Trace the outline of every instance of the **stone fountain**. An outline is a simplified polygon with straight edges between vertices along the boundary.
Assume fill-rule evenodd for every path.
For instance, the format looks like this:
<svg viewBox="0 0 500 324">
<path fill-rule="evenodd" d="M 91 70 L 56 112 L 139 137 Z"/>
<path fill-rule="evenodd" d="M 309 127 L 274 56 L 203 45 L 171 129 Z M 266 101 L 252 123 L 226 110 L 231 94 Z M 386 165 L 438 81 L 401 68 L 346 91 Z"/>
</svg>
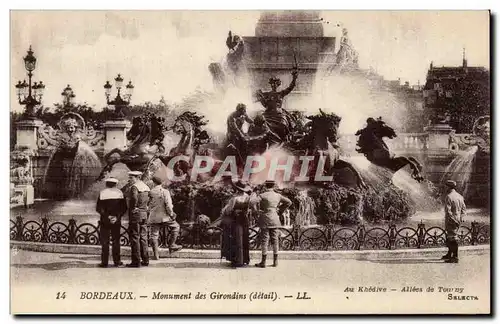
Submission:
<svg viewBox="0 0 500 324">
<path fill-rule="evenodd" d="M 477 206 L 489 208 L 491 191 L 490 187 L 491 167 L 490 144 L 490 116 L 481 116 L 475 122 L 471 134 L 456 134 L 452 131 L 449 136 L 449 142 L 450 148 L 454 155 L 454 159 L 448 166 L 442 179 L 442 181 L 450 179 L 457 182 L 459 192 L 462 192 L 468 203 Z"/>
<path fill-rule="evenodd" d="M 311 95 L 318 71 L 327 70 L 339 64 L 345 65 L 350 62 L 339 62 L 337 55 L 341 46 L 349 41 L 325 36 L 319 12 L 309 12 L 287 11 L 283 12 L 264 12 L 256 27 L 255 36 L 243 37 L 245 44 L 244 63 L 252 81 L 252 90 L 267 88 L 267 79 L 272 75 L 279 76 L 286 85 L 291 78 L 290 71 L 296 62 L 298 63 L 299 77 L 298 85 L 287 100 L 285 108 L 291 110 L 300 108 L 302 98 Z M 475 162 L 471 174 L 470 183 L 481 184 L 475 196 L 480 196 L 479 192 L 489 194 L 489 141 L 484 143 L 484 122 L 479 122 L 472 134 L 454 134 L 451 128 L 441 125 L 435 125 L 418 134 L 399 134 L 398 138 L 391 142 L 391 148 L 398 154 L 403 152 L 412 154 L 424 160 L 426 177 L 438 185 L 445 169 L 458 153 L 476 144 L 478 150 L 474 155 Z M 18 128 L 18 148 L 25 147 L 30 150 L 31 175 L 33 182 L 35 198 L 41 198 L 45 172 L 51 156 L 58 144 L 58 131 L 38 121 L 28 123 L 19 123 Z M 82 139 L 99 158 L 114 148 L 122 148 L 128 145 L 124 134 L 128 124 L 124 119 L 118 122 L 110 121 L 104 125 L 104 131 L 97 131 L 86 127 L 83 131 Z M 352 134 L 344 134 L 339 142 L 344 155 L 354 155 L 356 137 Z M 304 224 L 314 223 L 309 210 Z M 355 69 L 357 62 L 353 61 L 351 67 Z M 13 186 L 20 186 L 19 182 Z"/>
</svg>

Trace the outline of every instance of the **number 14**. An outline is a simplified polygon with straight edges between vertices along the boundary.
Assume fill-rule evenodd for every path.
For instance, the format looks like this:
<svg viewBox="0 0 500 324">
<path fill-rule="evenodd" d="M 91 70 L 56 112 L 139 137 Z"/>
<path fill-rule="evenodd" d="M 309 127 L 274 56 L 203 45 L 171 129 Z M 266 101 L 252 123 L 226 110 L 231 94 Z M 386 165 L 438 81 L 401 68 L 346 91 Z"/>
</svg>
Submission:
<svg viewBox="0 0 500 324">
<path fill-rule="evenodd" d="M 65 292 L 57 292 L 56 299 L 65 299 L 66 295 Z"/>
</svg>

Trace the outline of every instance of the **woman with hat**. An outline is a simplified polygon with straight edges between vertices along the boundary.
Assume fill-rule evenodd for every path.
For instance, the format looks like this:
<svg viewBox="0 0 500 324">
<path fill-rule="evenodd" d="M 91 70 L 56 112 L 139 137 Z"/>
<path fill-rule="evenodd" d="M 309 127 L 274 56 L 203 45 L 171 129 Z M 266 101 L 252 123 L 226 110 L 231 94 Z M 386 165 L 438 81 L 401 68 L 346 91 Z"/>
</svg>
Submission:
<svg viewBox="0 0 500 324">
<path fill-rule="evenodd" d="M 241 180 L 233 184 L 237 192 L 228 202 L 222 211 L 222 224 L 223 232 L 221 246 L 221 257 L 231 262 L 231 266 L 235 268 L 244 266 L 249 264 L 250 260 L 249 249 L 249 224 L 248 215 L 252 205 L 250 193 L 252 191 L 250 187 Z"/>
</svg>

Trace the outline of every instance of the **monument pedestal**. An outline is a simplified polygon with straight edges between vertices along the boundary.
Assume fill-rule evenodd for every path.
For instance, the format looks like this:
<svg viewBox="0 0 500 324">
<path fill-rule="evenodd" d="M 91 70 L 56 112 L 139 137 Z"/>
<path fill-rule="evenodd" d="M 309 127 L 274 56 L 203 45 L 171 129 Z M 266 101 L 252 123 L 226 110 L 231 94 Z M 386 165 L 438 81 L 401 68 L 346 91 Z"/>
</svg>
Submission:
<svg viewBox="0 0 500 324">
<path fill-rule="evenodd" d="M 34 189 L 33 185 L 29 184 L 17 184 L 11 183 L 11 205 L 13 204 L 15 206 L 22 205 L 27 208 L 34 204 Z"/>
<path fill-rule="evenodd" d="M 17 138 L 16 145 L 16 149 L 20 148 L 27 149 L 36 150 L 38 146 L 38 133 L 37 135 L 38 128 L 42 126 L 44 122 L 34 119 L 36 120 L 23 120 L 17 123 L 16 124 L 16 134 Z"/>
<path fill-rule="evenodd" d="M 245 65 L 252 81 L 251 86 L 252 91 L 269 89 L 268 81 L 271 76 L 275 76 L 281 79 L 282 87 L 286 88 L 292 79 L 291 70 L 297 65 L 299 73 L 296 87 L 283 104 L 285 108 L 290 110 L 303 109 L 304 102 L 311 94 L 314 88 L 317 71 L 329 69 L 336 60 L 335 54 L 340 41 L 335 37 L 327 37 L 324 32 L 320 11 L 301 11 L 284 10 L 280 11 L 263 11 L 255 28 L 255 37 L 244 37 L 245 47 Z"/>
<path fill-rule="evenodd" d="M 425 150 L 426 151 L 425 158 L 425 162 L 426 178 L 435 183 L 439 183 L 442 177 L 445 173 L 447 167 L 453 159 L 453 152 L 450 147 L 450 134 L 452 134 L 454 130 L 452 127 L 446 124 L 435 124 L 423 128 L 427 135 Z"/>
<path fill-rule="evenodd" d="M 11 205 L 21 205 L 28 207 L 34 204 L 33 168 L 32 161 L 32 157 L 35 156 L 38 148 L 38 130 L 43 124 L 42 120 L 32 119 L 28 119 L 16 123 L 16 133 L 17 139 L 15 148 L 11 153 L 10 157 L 11 161 Z"/>
<path fill-rule="evenodd" d="M 130 125 L 129 122 L 124 119 L 119 120 L 110 120 L 105 122 L 104 126 L 106 139 L 104 148 L 105 152 L 109 152 L 115 148 L 125 149 L 127 147 L 127 143 L 126 132 Z"/>
<path fill-rule="evenodd" d="M 430 150 L 449 150 L 450 139 L 450 135 L 454 130 L 452 127 L 446 124 L 437 124 L 435 125 L 431 125 L 424 128 L 424 131 L 428 134 L 427 143 L 427 148 Z"/>
</svg>

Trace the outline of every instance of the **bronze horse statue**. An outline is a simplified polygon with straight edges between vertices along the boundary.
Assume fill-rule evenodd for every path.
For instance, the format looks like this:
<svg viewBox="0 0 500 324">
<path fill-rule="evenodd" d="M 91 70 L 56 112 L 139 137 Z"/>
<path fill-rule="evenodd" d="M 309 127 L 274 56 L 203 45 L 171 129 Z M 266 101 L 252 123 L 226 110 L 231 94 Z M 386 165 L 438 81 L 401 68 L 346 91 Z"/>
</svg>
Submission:
<svg viewBox="0 0 500 324">
<path fill-rule="evenodd" d="M 326 113 L 319 108 L 319 114 L 304 117 L 309 121 L 305 122 L 300 120 L 300 114 L 291 113 L 296 119 L 295 124 L 295 128 L 290 137 L 291 140 L 290 147 L 306 153 L 306 155 L 311 155 L 315 157 L 311 171 L 314 171 L 320 156 L 326 156 L 326 161 L 324 175 L 333 175 L 335 180 L 338 175 L 342 174 L 346 171 L 353 175 L 356 184 L 359 188 L 366 189 L 367 187 L 359 172 L 354 167 L 352 164 L 340 158 L 339 147 L 337 143 L 338 139 L 338 129 L 342 118 L 333 113 Z"/>
<path fill-rule="evenodd" d="M 279 145 L 296 156 L 314 156 L 315 158 L 310 165 L 308 174 L 311 181 L 314 177 L 320 156 L 325 156 L 324 176 L 336 176 L 347 171 L 351 173 L 354 177 L 356 186 L 366 189 L 367 187 L 359 172 L 348 162 L 341 159 L 337 143 L 338 137 L 338 129 L 341 119 L 340 117 L 332 113 L 326 113 L 319 108 L 319 114 L 307 116 L 300 112 L 296 111 L 288 113 L 293 120 L 293 127 L 289 133 L 284 136 L 286 140 L 280 142 L 280 138 L 275 136 L 271 128 L 276 129 L 276 124 L 268 125 L 262 129 L 267 129 L 268 136 L 263 136 L 266 134 L 252 134 L 249 129 L 249 135 L 245 140 L 249 145 L 250 150 L 246 150 L 248 154 L 261 154 L 267 149 L 274 145 Z M 262 120 L 266 120 L 265 116 L 260 115 L 255 119 Z"/>
<path fill-rule="evenodd" d="M 123 163 L 132 171 L 139 171 L 144 172 L 155 154 L 162 153 L 166 150 L 163 145 L 164 133 L 168 128 L 165 124 L 165 118 L 159 117 L 147 112 L 144 116 L 133 117 L 132 125 L 126 135 L 127 139 L 132 143 L 125 149 L 119 148 L 115 148 L 109 152 L 103 157 L 106 164 L 102 170 L 97 180 L 101 180 L 105 177 L 107 173 L 111 171 L 115 164 L 119 163 Z"/>
<path fill-rule="evenodd" d="M 176 118 L 172 127 L 171 128 L 175 133 L 181 136 L 179 143 L 167 154 L 161 153 L 155 154 L 151 162 L 157 157 L 166 167 L 175 156 L 186 156 L 188 161 L 182 160 L 178 161 L 173 168 L 174 173 L 177 177 L 185 174 L 189 175 L 190 171 L 193 166 L 194 159 L 196 155 L 212 155 L 210 150 L 204 147 L 211 139 L 207 132 L 207 131 L 202 128 L 208 123 L 204 116 L 201 116 L 194 112 L 185 111 Z"/>
<path fill-rule="evenodd" d="M 173 168 L 175 175 L 189 174 L 191 168 L 196 154 L 207 155 L 211 154 L 210 150 L 205 149 L 202 147 L 210 141 L 210 137 L 206 131 L 201 128 L 209 122 L 194 112 L 186 111 L 177 117 L 171 127 L 166 126 L 164 117 L 157 117 L 153 114 L 147 113 L 144 115 L 133 118 L 132 126 L 127 133 L 127 139 L 132 143 L 125 149 L 115 148 L 105 155 L 104 159 L 107 163 L 101 172 L 98 180 L 102 180 L 112 169 L 115 164 L 119 163 L 123 163 L 131 170 L 144 172 L 144 177 L 148 177 L 150 171 L 154 171 L 154 163 L 159 160 L 168 167 L 169 162 L 173 157 L 181 155 L 188 157 L 188 161 L 181 160 L 177 162 Z M 167 153 L 163 144 L 164 134 L 167 130 L 171 130 L 175 133 L 182 136 L 179 143 Z"/>
<path fill-rule="evenodd" d="M 398 156 L 398 157 L 393 156 L 383 139 L 385 137 L 391 139 L 397 137 L 397 136 L 393 128 L 385 124 L 380 117 L 376 120 L 373 118 L 368 118 L 366 127 L 357 131 L 356 136 L 359 136 L 356 151 L 364 154 L 367 159 L 373 164 L 387 169 L 395 173 L 405 166 L 409 165 L 412 170 L 412 177 L 419 182 L 423 181 L 424 179 L 422 175 L 422 166 L 415 158 L 411 157 Z"/>
</svg>

